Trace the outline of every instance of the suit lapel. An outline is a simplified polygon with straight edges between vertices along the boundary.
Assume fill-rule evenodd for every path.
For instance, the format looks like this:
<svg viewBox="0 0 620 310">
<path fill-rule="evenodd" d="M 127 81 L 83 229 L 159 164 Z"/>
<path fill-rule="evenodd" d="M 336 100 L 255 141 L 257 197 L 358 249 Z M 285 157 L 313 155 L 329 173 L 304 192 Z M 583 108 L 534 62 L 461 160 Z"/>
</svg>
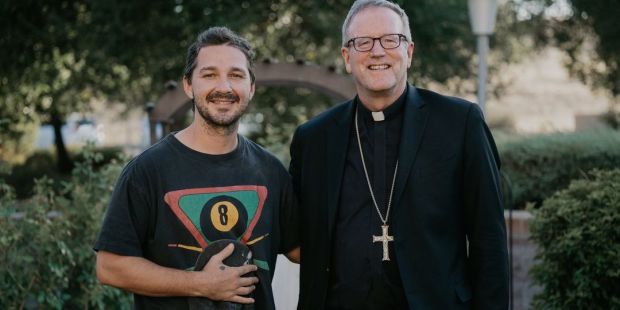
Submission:
<svg viewBox="0 0 620 310">
<path fill-rule="evenodd" d="M 341 113 L 334 116 L 334 120 L 325 131 L 325 136 L 327 143 L 327 147 L 324 155 L 327 169 L 327 178 L 326 182 L 328 222 L 328 237 L 331 241 L 332 232 L 335 225 L 335 221 L 337 213 L 341 185 L 343 177 L 345 161 L 347 153 L 352 119 L 353 107 L 353 99 L 346 104 Z"/>
<path fill-rule="evenodd" d="M 400 205 L 400 200 L 404 191 L 408 176 L 409 176 L 425 131 L 427 120 L 428 120 L 429 110 L 422 98 L 420 96 L 417 90 L 413 85 L 409 85 L 406 104 L 405 103 L 404 114 L 398 157 L 399 161 L 399 168 L 395 186 L 394 203 L 395 207 Z"/>
</svg>

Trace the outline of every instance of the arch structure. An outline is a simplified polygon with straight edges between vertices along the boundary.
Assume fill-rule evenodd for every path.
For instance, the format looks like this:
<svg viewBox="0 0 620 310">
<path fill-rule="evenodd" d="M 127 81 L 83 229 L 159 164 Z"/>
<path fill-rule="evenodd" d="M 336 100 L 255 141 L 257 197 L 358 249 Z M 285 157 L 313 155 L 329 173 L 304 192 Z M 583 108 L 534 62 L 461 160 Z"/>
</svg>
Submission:
<svg viewBox="0 0 620 310">
<path fill-rule="evenodd" d="M 264 62 L 255 65 L 256 86 L 282 86 L 307 88 L 329 96 L 335 102 L 344 101 L 354 97 L 356 93 L 355 86 L 350 76 L 337 73 L 333 70 L 310 64 L 287 63 L 283 64 Z M 184 117 L 192 107 L 192 103 L 181 87 L 177 87 L 176 83 L 172 82 L 167 84 L 165 93 L 158 99 L 155 105 L 149 112 L 150 142 L 152 144 L 173 130 L 181 129 Z M 159 133 L 157 127 L 161 127 Z"/>
</svg>

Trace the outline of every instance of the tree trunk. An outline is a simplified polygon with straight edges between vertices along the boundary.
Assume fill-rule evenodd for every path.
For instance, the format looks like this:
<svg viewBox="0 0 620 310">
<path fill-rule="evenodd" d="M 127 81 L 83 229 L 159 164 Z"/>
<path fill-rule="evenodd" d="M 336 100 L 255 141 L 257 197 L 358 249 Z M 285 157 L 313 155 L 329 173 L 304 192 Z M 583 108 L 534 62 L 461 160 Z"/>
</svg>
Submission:
<svg viewBox="0 0 620 310">
<path fill-rule="evenodd" d="M 59 114 L 55 112 L 51 113 L 51 118 L 50 122 L 53 127 L 54 133 L 54 141 L 56 150 L 57 164 L 58 171 L 63 174 L 67 174 L 70 173 L 73 167 L 73 163 L 70 157 L 65 146 L 61 129 L 63 124 L 63 121 Z"/>
</svg>

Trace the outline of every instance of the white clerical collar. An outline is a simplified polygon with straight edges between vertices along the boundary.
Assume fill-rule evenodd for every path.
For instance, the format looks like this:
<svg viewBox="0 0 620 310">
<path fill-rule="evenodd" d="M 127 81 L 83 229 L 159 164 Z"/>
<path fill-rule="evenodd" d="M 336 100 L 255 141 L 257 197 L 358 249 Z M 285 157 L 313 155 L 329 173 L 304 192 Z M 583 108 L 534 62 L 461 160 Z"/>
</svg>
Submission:
<svg viewBox="0 0 620 310">
<path fill-rule="evenodd" d="M 385 120 L 385 116 L 382 110 L 377 112 L 371 112 L 373 120 L 377 122 L 379 121 L 383 121 Z"/>
</svg>

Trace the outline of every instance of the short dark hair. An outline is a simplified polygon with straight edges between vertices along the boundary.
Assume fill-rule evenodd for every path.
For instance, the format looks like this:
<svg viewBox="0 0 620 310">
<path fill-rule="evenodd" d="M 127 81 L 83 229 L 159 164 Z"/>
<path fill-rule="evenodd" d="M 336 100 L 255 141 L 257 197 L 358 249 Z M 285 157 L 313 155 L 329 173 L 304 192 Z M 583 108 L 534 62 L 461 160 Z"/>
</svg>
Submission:
<svg viewBox="0 0 620 310">
<path fill-rule="evenodd" d="M 248 69 L 252 84 L 255 82 L 254 68 L 254 53 L 250 44 L 247 40 L 237 34 L 228 28 L 224 27 L 211 27 L 197 36 L 196 40 L 189 48 L 187 52 L 186 63 L 183 74 L 185 79 L 191 84 L 191 77 L 197 64 L 197 57 L 201 48 L 209 46 L 220 45 L 228 45 L 236 48 L 243 52 L 247 60 Z"/>
</svg>

